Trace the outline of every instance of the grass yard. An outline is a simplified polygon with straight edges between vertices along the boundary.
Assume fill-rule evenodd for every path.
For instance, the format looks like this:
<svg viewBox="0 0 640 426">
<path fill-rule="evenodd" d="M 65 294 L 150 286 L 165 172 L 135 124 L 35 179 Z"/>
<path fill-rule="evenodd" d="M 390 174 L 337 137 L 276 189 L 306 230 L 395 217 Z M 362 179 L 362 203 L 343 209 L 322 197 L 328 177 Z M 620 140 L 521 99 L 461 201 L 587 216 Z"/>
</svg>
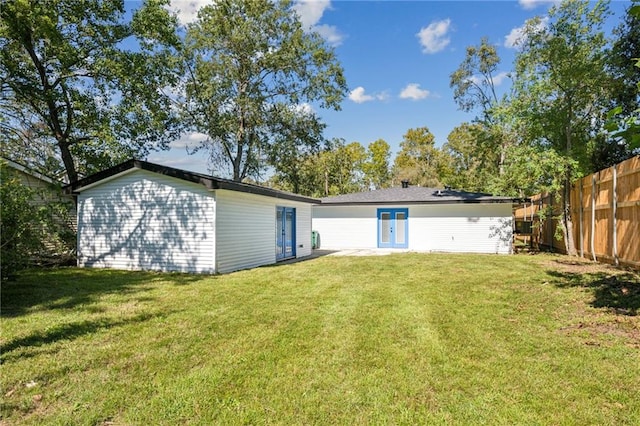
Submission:
<svg viewBox="0 0 640 426">
<path fill-rule="evenodd" d="M 173 424 L 511 424 L 640 425 L 640 278 L 638 274 L 549 255 L 486 256 L 482 255 L 401 254 L 375 257 L 329 257 L 218 276 L 69 269 L 34 271 L 2 286 L 1 365 L 2 424 L 73 424 L 92 425 Z"/>
</svg>

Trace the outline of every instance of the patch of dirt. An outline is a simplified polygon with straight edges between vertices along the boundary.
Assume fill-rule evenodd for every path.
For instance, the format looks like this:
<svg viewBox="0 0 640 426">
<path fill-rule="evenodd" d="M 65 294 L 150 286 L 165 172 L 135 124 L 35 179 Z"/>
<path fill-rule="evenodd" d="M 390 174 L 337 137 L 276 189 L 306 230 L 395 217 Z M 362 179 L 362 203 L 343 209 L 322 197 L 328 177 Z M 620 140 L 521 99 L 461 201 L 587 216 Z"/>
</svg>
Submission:
<svg viewBox="0 0 640 426">
<path fill-rule="evenodd" d="M 608 346 L 614 344 L 615 340 L 622 339 L 627 346 L 636 349 L 640 349 L 640 322 L 637 317 L 621 317 L 617 316 L 612 319 L 603 317 L 586 319 L 573 325 L 568 326 L 561 329 L 565 333 L 582 337 L 585 345 L 594 346 Z"/>
<path fill-rule="evenodd" d="M 575 273 L 607 273 L 611 274 L 624 273 L 624 269 L 612 266 L 612 265 L 595 262 L 587 259 L 570 257 L 568 256 L 563 256 L 548 262 L 547 261 L 545 266 L 564 272 Z"/>
<path fill-rule="evenodd" d="M 596 346 L 607 346 L 622 342 L 629 347 L 640 349 L 640 275 L 637 271 L 567 256 L 559 256 L 543 263 L 548 269 L 549 275 L 553 277 L 550 281 L 559 288 L 583 288 L 587 297 L 586 304 L 580 307 L 585 302 L 576 299 L 575 314 L 568 325 L 561 328 L 562 332 L 582 338 L 585 345 Z"/>
</svg>

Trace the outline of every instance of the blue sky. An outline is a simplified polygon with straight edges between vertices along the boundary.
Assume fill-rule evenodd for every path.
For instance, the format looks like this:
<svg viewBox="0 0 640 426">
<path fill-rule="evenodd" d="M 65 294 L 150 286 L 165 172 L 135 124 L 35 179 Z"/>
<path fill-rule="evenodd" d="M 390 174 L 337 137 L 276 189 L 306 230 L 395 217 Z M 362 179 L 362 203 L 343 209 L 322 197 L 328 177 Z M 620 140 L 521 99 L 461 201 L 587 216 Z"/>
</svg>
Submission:
<svg viewBox="0 0 640 426">
<path fill-rule="evenodd" d="M 326 125 L 325 138 L 343 138 L 347 143 L 357 141 L 365 146 L 380 138 L 389 142 L 394 156 L 407 129 L 426 126 L 434 134 L 437 146 L 441 146 L 452 129 L 463 122 L 472 120 L 474 115 L 459 111 L 453 99 L 453 91 L 449 87 L 449 76 L 464 59 L 466 47 L 479 44 L 482 37 L 486 37 L 495 45 L 502 60 L 500 73 L 510 72 L 517 51 L 513 41 L 526 20 L 537 15 L 545 16 L 554 2 L 533 0 L 491 1 L 356 1 L 302 0 L 294 5 L 307 29 L 319 32 L 334 48 L 345 73 L 350 95 L 342 101 L 342 111 L 322 110 L 313 106 Z M 209 172 L 205 154 L 187 155 L 185 147 L 199 138 L 198 134 L 186 134 L 179 140 L 174 142 L 170 151 L 149 154 L 150 161 L 198 172 Z M 194 19 L 197 8 L 211 1 L 201 0 L 172 0 L 172 6 L 183 23 Z M 606 27 L 611 28 L 621 22 L 625 9 L 630 3 L 626 1 L 613 1 L 610 6 L 613 13 Z M 505 91 L 509 85 L 508 78 L 503 78 L 500 88 Z"/>
</svg>

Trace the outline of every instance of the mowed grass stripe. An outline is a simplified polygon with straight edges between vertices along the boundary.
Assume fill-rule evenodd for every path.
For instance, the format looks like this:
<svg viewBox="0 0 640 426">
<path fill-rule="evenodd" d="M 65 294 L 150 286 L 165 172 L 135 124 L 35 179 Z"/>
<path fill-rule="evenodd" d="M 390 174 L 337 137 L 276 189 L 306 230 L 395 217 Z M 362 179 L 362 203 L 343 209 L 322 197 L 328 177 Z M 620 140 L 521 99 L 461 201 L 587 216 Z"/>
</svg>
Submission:
<svg viewBox="0 0 640 426">
<path fill-rule="evenodd" d="M 26 273 L 18 282 L 2 285 L 2 417 L 10 424 L 526 424 L 640 424 L 640 364 L 637 316 L 625 315 L 606 307 L 594 308 L 593 282 L 612 276 L 624 281 L 634 298 L 640 282 L 636 274 L 608 269 L 583 273 L 582 285 L 566 285 L 576 277 L 561 269 L 563 258 L 548 256 L 504 256 L 421 254 L 403 254 L 379 257 L 329 257 L 212 277 L 173 274 L 67 269 Z"/>
</svg>

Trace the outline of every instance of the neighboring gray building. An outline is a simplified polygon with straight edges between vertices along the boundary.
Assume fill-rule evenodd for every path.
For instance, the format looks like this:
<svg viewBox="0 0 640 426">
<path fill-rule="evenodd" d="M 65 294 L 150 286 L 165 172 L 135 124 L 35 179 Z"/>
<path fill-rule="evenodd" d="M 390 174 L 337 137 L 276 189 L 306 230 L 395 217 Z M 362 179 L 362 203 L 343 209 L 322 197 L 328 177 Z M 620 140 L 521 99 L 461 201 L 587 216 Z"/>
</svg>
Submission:
<svg viewBox="0 0 640 426">
<path fill-rule="evenodd" d="M 416 251 L 464 252 L 495 253 L 506 254 L 512 251 L 512 204 L 517 200 L 507 197 L 499 197 L 483 194 L 452 190 L 403 185 L 399 187 L 323 198 L 313 208 L 313 230 L 319 234 L 319 246 L 325 249 L 362 249 L 377 248 L 406 249 Z"/>
<path fill-rule="evenodd" d="M 77 197 L 78 219 L 78 266 L 208 273 L 222 273 L 274 263 L 279 260 L 303 257 L 311 254 L 311 206 L 319 200 L 290 193 L 162 166 L 144 161 L 131 160 L 81 180 L 69 188 Z"/>
</svg>

